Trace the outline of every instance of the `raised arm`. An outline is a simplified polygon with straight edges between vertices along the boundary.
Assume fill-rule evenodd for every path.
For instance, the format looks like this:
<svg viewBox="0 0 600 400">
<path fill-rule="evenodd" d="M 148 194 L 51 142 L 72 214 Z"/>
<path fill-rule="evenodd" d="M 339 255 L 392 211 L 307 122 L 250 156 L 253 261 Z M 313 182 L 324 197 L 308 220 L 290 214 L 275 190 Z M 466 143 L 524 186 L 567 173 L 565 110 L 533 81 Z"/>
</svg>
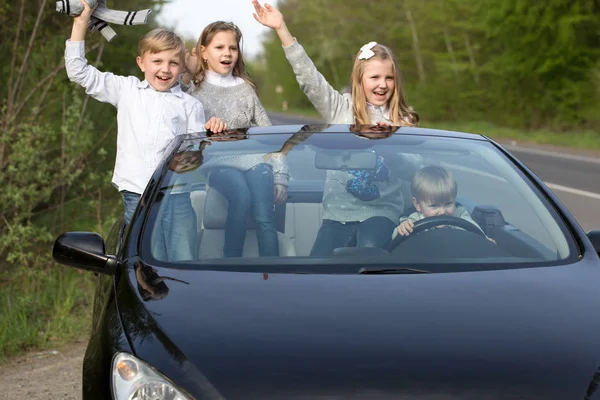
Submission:
<svg viewBox="0 0 600 400">
<path fill-rule="evenodd" d="M 80 0 L 83 6 L 83 10 L 80 15 L 73 18 L 73 24 L 72 31 L 70 39 L 71 42 L 80 42 L 85 40 L 85 36 L 90 19 L 93 12 L 97 5 L 92 9 L 84 0 Z"/>
<path fill-rule="evenodd" d="M 81 0 L 83 6 L 83 10 L 80 15 L 74 17 L 72 31 L 70 39 L 66 42 L 65 53 L 65 68 L 68 76 L 71 81 L 85 88 L 87 94 L 102 102 L 110 103 L 117 108 L 123 86 L 128 78 L 117 76 L 111 73 L 100 71 L 93 66 L 88 64 L 85 54 L 85 36 L 89 20 L 93 11 L 85 1 Z"/>
<path fill-rule="evenodd" d="M 318 70 L 303 48 L 290 33 L 285 23 L 283 16 L 279 11 L 268 4 L 261 6 L 257 0 L 252 0 L 255 9 L 254 18 L 260 23 L 275 30 L 281 41 L 287 58 L 293 69 L 300 87 L 316 109 L 327 122 L 339 122 L 350 123 L 354 121 L 342 121 L 336 120 L 340 114 L 352 113 L 351 97 L 342 95 L 332 87 Z"/>
<path fill-rule="evenodd" d="M 283 16 L 277 9 L 273 8 L 270 4 L 266 3 L 262 7 L 257 0 L 253 0 L 252 3 L 255 9 L 255 13 L 253 13 L 254 18 L 260 23 L 270 28 L 275 30 L 280 39 L 283 46 L 286 47 L 290 46 L 294 41 L 293 37 L 286 26 Z"/>
</svg>

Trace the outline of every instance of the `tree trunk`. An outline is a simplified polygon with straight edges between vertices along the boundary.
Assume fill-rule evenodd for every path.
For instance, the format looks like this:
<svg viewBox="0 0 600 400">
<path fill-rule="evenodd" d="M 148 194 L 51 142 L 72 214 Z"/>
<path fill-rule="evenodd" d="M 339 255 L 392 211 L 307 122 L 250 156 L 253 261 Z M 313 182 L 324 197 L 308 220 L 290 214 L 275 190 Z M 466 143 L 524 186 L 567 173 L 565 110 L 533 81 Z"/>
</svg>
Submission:
<svg viewBox="0 0 600 400">
<path fill-rule="evenodd" d="M 469 36 L 467 32 L 464 33 L 464 38 L 465 46 L 467 50 L 469 56 L 469 60 L 474 79 L 478 85 L 480 81 L 479 76 L 477 70 L 477 66 L 475 61 L 474 54 L 470 41 Z"/>
<path fill-rule="evenodd" d="M 426 80 L 425 75 L 423 60 L 421 54 L 418 33 L 413 19 L 412 14 L 406 2 L 404 2 L 404 11 L 411 30 L 412 36 L 413 47 L 415 54 L 415 59 L 417 66 L 419 80 L 423 82 Z"/>
</svg>

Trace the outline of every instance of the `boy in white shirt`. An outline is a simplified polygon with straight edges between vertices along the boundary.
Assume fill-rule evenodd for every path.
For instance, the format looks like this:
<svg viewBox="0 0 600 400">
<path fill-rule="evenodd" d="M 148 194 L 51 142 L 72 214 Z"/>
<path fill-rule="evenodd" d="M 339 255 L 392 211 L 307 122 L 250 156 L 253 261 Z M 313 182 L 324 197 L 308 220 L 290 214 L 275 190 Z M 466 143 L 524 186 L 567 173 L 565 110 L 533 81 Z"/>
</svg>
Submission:
<svg viewBox="0 0 600 400">
<path fill-rule="evenodd" d="M 83 12 L 74 18 L 71 37 L 66 43 L 65 56 L 65 66 L 69 79 L 85 88 L 87 94 L 102 102 L 110 103 L 118 109 L 117 118 L 118 125 L 116 162 L 112 180 L 113 185 L 122 193 L 125 209 L 125 224 L 129 222 L 145 188 L 160 160 L 167 145 L 176 135 L 190 133 L 202 132 L 207 129 L 218 133 L 227 127 L 219 118 L 212 118 L 206 123 L 203 105 L 199 101 L 181 90 L 177 80 L 184 64 L 186 49 L 185 43 L 173 32 L 162 29 L 156 29 L 143 36 L 139 42 L 139 55 L 136 60 L 139 67 L 144 74 L 144 82 L 133 76 L 118 76 L 108 72 L 102 72 L 87 63 L 85 56 L 85 33 L 93 10 L 86 2 L 82 0 Z"/>
</svg>

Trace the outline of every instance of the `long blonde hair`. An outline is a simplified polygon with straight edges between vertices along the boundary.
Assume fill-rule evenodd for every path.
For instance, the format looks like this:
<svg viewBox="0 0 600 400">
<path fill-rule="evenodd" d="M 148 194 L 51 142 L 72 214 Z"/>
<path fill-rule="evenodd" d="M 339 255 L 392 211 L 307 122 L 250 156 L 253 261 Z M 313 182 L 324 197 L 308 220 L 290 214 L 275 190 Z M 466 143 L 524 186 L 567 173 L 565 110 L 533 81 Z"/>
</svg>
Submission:
<svg viewBox="0 0 600 400">
<path fill-rule="evenodd" d="M 255 88 L 255 85 L 245 70 L 245 64 L 243 58 L 241 43 L 242 41 L 242 34 L 239 28 L 234 23 L 221 21 L 216 21 L 206 26 L 200 36 L 196 45 L 196 55 L 201 58 L 201 47 L 207 47 L 217 33 L 229 31 L 234 33 L 238 49 L 238 58 L 231 75 L 241 78 Z M 198 63 L 198 67 L 193 77 L 193 81 L 196 86 L 200 86 L 204 79 L 208 65 L 200 59 Z"/>
<path fill-rule="evenodd" d="M 353 112 L 356 124 L 372 124 L 367 108 L 366 96 L 363 88 L 362 81 L 366 63 L 374 59 L 385 60 L 391 60 L 395 84 L 393 93 L 388 101 L 390 115 L 393 125 L 400 126 L 415 126 L 419 123 L 419 118 L 418 114 L 407 106 L 396 62 L 392 52 L 389 48 L 380 44 L 376 44 L 371 50 L 375 53 L 369 60 L 359 59 L 360 50 L 356 56 L 351 76 L 351 89 L 353 108 Z"/>
</svg>

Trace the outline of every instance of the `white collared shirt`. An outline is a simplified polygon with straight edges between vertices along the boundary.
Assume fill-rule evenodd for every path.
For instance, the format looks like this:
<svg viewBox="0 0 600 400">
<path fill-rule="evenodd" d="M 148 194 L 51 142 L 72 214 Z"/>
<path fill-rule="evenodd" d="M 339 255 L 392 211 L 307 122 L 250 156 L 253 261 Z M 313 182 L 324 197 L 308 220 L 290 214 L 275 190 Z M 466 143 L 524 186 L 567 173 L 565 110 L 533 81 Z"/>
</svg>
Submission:
<svg viewBox="0 0 600 400">
<path fill-rule="evenodd" d="M 390 120 L 390 113 L 388 105 L 386 104 L 382 106 L 377 106 L 367 102 L 367 108 L 369 112 L 369 113 L 377 115 L 379 114 L 383 116 L 385 118 L 389 120 Z"/>
<path fill-rule="evenodd" d="M 117 149 L 115 166 L 112 179 L 113 185 L 120 191 L 124 190 L 142 194 L 151 177 L 162 158 L 166 147 L 176 135 L 200 132 L 204 132 L 205 118 L 204 108 L 198 100 L 183 92 L 178 84 L 174 86 L 167 92 L 158 92 L 146 81 L 141 81 L 135 76 L 118 76 L 108 72 L 102 72 L 87 63 L 85 56 L 85 42 L 72 42 L 67 39 L 65 53 L 65 65 L 69 79 L 85 88 L 88 95 L 102 102 L 110 103 L 117 108 Z"/>
<path fill-rule="evenodd" d="M 222 75 L 210 70 L 205 70 L 205 78 L 208 83 L 218 86 L 223 87 L 229 87 L 238 85 L 245 82 L 242 78 L 238 77 L 234 77 L 231 73 L 227 75 Z"/>
</svg>

